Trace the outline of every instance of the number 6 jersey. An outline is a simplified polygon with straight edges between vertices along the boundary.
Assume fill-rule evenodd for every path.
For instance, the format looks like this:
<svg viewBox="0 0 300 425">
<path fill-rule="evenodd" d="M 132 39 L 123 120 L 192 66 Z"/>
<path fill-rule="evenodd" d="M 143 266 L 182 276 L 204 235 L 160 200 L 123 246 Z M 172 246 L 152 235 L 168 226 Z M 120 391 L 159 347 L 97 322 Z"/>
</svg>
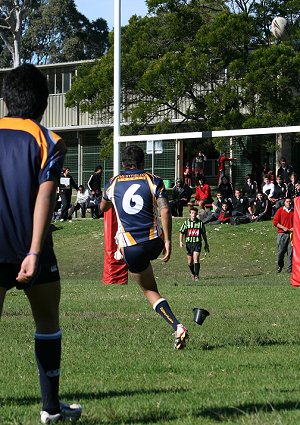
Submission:
<svg viewBox="0 0 300 425">
<path fill-rule="evenodd" d="M 103 198 L 112 202 L 116 212 L 118 223 L 118 230 L 116 236 L 116 242 L 119 247 L 125 247 L 152 240 L 163 235 L 158 215 L 157 202 L 157 198 L 167 198 L 167 193 L 162 179 L 143 170 L 132 169 L 134 170 L 126 170 L 111 179 L 104 189 Z"/>
</svg>

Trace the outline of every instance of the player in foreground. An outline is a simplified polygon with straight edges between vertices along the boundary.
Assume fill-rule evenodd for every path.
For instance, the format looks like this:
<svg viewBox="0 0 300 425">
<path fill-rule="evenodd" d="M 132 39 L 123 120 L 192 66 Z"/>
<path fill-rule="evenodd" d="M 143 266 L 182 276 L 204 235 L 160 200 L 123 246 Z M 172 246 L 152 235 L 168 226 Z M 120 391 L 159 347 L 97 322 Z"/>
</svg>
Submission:
<svg viewBox="0 0 300 425">
<path fill-rule="evenodd" d="M 23 65 L 10 71 L 4 81 L 2 95 L 8 109 L 7 117 L 0 119 L 0 233 L 1 237 L 0 252 L 0 313 L 1 315 L 6 291 L 12 288 L 23 289 L 30 303 L 35 325 L 35 355 L 37 363 L 42 397 L 42 410 L 39 417 L 44 425 L 66 419 L 75 421 L 81 416 L 81 405 L 68 405 L 60 403 L 58 398 L 61 351 L 61 332 L 59 324 L 60 278 L 49 228 L 54 208 L 57 188 L 66 148 L 60 137 L 46 129 L 39 123 L 46 108 L 49 95 L 46 78 L 34 65 Z"/>
<path fill-rule="evenodd" d="M 191 272 L 193 280 L 197 281 L 199 280 L 200 262 L 200 254 L 202 246 L 202 237 L 205 244 L 204 248 L 205 252 L 209 252 L 209 246 L 208 244 L 205 226 L 201 220 L 197 218 L 198 209 L 194 207 L 190 207 L 190 217 L 183 223 L 180 229 L 179 239 L 180 247 L 183 248 L 183 237 L 185 237 L 187 258 L 189 268 Z"/>
<path fill-rule="evenodd" d="M 104 212 L 113 206 L 115 209 L 118 221 L 118 230 L 116 236 L 118 248 L 135 280 L 140 286 L 154 310 L 164 318 L 174 328 L 175 342 L 174 349 L 183 349 L 188 335 L 187 330 L 177 319 L 172 312 L 168 303 L 159 293 L 150 261 L 156 259 L 163 250 L 162 262 L 166 262 L 170 259 L 171 251 L 171 240 L 172 220 L 166 191 L 162 179 L 156 176 L 144 171 L 144 152 L 139 146 L 131 145 L 125 148 L 122 155 L 122 164 L 124 171 L 112 178 L 105 188 L 100 208 Z M 157 208 L 160 212 L 162 229 L 158 215 Z"/>
</svg>

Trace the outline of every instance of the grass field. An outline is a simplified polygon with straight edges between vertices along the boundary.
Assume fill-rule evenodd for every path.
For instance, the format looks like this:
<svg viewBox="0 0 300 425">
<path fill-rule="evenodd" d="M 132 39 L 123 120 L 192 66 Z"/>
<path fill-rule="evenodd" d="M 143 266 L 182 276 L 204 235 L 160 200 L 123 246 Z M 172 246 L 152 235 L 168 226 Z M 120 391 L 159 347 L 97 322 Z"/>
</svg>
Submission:
<svg viewBox="0 0 300 425">
<path fill-rule="evenodd" d="M 299 290 L 290 286 L 289 276 L 284 269 L 280 275 L 276 273 L 276 231 L 271 222 L 234 226 L 207 226 L 208 238 L 212 252 L 201 260 L 201 279 L 199 283 L 191 281 L 186 263 L 185 251 L 179 248 L 178 231 L 183 219 L 173 219 L 173 255 L 167 266 L 156 260 L 153 264 L 161 293 L 169 302 L 177 316 L 189 328 L 190 338 L 187 348 L 182 351 L 173 351 L 172 329 L 146 303 L 139 288 L 129 278 L 129 285 L 101 285 L 103 258 L 103 222 L 87 219 L 57 224 L 53 234 L 62 277 L 61 325 L 63 330 L 63 350 L 61 392 L 63 400 L 81 402 L 84 409 L 80 424 L 162 424 L 191 425 L 195 424 L 300 425 L 300 389 Z M 29 425 L 38 424 L 40 404 L 38 382 L 33 350 L 33 326 L 28 305 L 22 292 L 11 291 L 7 296 L 3 318 L 1 323 L 0 424 Z M 202 327 L 193 322 L 193 311 L 194 306 L 207 308 L 211 313 Z"/>
</svg>

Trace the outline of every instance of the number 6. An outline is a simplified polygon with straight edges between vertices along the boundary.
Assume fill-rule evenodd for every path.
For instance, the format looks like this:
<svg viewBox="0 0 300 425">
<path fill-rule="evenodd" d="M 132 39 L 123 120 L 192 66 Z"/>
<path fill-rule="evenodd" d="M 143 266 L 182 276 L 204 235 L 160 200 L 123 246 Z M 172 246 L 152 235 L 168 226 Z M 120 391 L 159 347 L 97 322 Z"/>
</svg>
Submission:
<svg viewBox="0 0 300 425">
<path fill-rule="evenodd" d="M 140 195 L 136 195 L 135 192 L 139 189 L 140 185 L 138 184 L 132 184 L 126 191 L 123 198 L 122 205 L 124 211 L 128 214 L 129 214 L 133 215 L 138 213 L 142 210 L 143 206 L 143 199 Z"/>
</svg>

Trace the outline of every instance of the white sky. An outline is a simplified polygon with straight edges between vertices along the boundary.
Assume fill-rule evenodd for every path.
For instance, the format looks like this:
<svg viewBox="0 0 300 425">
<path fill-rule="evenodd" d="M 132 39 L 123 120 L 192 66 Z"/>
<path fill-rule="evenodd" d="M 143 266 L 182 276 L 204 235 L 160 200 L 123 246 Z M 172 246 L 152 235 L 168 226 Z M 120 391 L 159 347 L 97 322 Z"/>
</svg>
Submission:
<svg viewBox="0 0 300 425">
<path fill-rule="evenodd" d="M 75 0 L 75 3 L 79 12 L 86 16 L 90 20 L 94 20 L 98 18 L 104 18 L 108 23 L 109 30 L 113 29 L 114 15 L 114 0 Z M 129 19 L 132 15 L 145 16 L 147 12 L 147 7 L 144 0 L 121 0 L 121 21 L 122 25 L 126 25 Z"/>
</svg>

